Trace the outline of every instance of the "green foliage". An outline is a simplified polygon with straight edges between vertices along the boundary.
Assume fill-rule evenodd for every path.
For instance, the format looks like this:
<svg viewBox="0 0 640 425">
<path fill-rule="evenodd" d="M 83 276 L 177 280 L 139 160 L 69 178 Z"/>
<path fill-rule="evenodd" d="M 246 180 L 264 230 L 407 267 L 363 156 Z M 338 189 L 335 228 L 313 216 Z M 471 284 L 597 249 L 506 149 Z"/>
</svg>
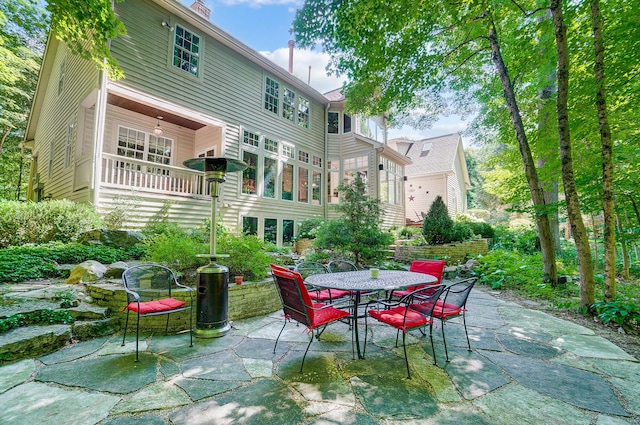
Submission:
<svg viewBox="0 0 640 425">
<path fill-rule="evenodd" d="M 593 304 L 598 316 L 602 321 L 605 324 L 613 322 L 621 326 L 625 329 L 635 331 L 637 332 L 640 325 L 640 307 L 634 302 L 630 300 L 619 300 L 612 302 L 597 302 Z"/>
<path fill-rule="evenodd" d="M 467 222 L 472 231 L 475 235 L 479 235 L 483 238 L 493 239 L 495 235 L 495 231 L 493 227 L 489 223 L 483 222 Z"/>
<path fill-rule="evenodd" d="M 428 244 L 433 245 L 447 243 L 451 241 L 454 224 L 453 220 L 449 217 L 448 210 L 443 201 L 441 196 L 437 196 L 424 219 L 422 231 L 424 237 Z"/>
<path fill-rule="evenodd" d="M 222 258 L 218 261 L 229 268 L 229 276 L 243 275 L 245 280 L 252 281 L 264 279 L 268 276 L 269 265 L 273 259 L 267 252 L 268 246 L 260 239 L 254 235 L 250 235 L 236 236 L 227 234 L 221 236 L 218 240 L 218 251 L 222 253 L 229 254 L 229 258 Z"/>
<path fill-rule="evenodd" d="M 163 226 L 163 233 L 159 233 L 154 235 L 148 235 L 143 242 L 143 246 L 146 248 L 144 259 L 151 262 L 164 265 L 180 273 L 193 272 L 200 266 L 207 264 L 207 259 L 197 257 L 196 254 L 202 254 L 209 253 L 209 245 L 191 232 L 175 225 L 173 226 Z"/>
<path fill-rule="evenodd" d="M 423 234 L 421 228 L 413 226 L 403 226 L 398 232 L 398 236 L 401 238 L 408 239 L 412 239 L 414 236 Z"/>
<path fill-rule="evenodd" d="M 300 225 L 298 232 L 298 238 L 307 238 L 312 239 L 316 237 L 319 230 L 325 221 L 325 218 L 308 218 L 303 221 Z"/>
<path fill-rule="evenodd" d="M 468 240 L 473 239 L 475 234 L 470 225 L 470 223 L 460 222 L 454 222 L 453 228 L 451 229 L 450 238 L 450 242 L 460 242 Z"/>
<path fill-rule="evenodd" d="M 505 226 L 498 226 L 495 228 L 494 241 L 494 247 L 499 249 L 519 251 L 525 254 L 533 254 L 539 251 L 537 239 L 538 240 L 537 232 L 532 229 L 510 229 Z"/>
<path fill-rule="evenodd" d="M 121 21 L 115 16 L 111 0 L 90 0 L 79 3 L 75 0 L 48 0 L 47 9 L 51 14 L 51 31 L 55 33 L 58 38 L 67 44 L 72 53 L 85 59 L 90 60 L 100 69 L 107 70 L 110 79 L 118 79 L 124 76 L 115 57 L 113 56 L 109 46 L 109 41 L 120 35 L 126 35 L 126 30 Z M 115 0 L 119 2 L 123 0 Z"/>
<path fill-rule="evenodd" d="M 341 219 L 325 221 L 321 228 L 316 231 L 317 236 L 314 245 L 317 249 L 333 251 L 334 257 L 351 258 L 357 265 L 374 264 L 385 258 L 385 248 L 393 242 L 393 235 L 380 229 L 381 217 L 383 213 L 380 207 L 380 200 L 371 198 L 366 193 L 366 185 L 359 174 L 350 182 L 345 180 L 338 187 L 341 197 L 340 204 L 335 208 L 343 214 Z"/>
<path fill-rule="evenodd" d="M 28 313 L 21 313 L 12 315 L 4 319 L 0 319 L 0 334 L 15 328 L 35 324 L 64 324 L 73 323 L 75 320 L 67 310 L 56 310 L 46 309 Z"/>
<path fill-rule="evenodd" d="M 120 249 L 104 246 L 89 246 L 76 243 L 66 244 L 58 242 L 53 242 L 42 245 L 26 245 L 0 249 L 0 282 L 18 282 L 31 279 L 48 278 L 60 276 L 60 271 L 56 266 L 63 263 L 79 263 L 89 260 L 95 260 L 106 264 L 133 258 L 138 258 L 141 250 L 139 246 L 128 249 Z"/>
<path fill-rule="evenodd" d="M 36 203 L 12 201 L 0 201 L 0 248 L 22 245 L 30 243 L 44 243 L 52 241 L 71 242 L 76 241 L 83 232 L 102 227 L 102 219 L 92 206 L 73 202 L 68 200 L 51 200 Z"/>
<path fill-rule="evenodd" d="M 114 206 L 104 217 L 104 224 L 107 229 L 116 230 L 123 229 L 125 222 L 131 219 L 135 213 L 137 202 L 141 199 L 138 197 L 130 197 L 116 196 L 114 199 Z"/>
</svg>

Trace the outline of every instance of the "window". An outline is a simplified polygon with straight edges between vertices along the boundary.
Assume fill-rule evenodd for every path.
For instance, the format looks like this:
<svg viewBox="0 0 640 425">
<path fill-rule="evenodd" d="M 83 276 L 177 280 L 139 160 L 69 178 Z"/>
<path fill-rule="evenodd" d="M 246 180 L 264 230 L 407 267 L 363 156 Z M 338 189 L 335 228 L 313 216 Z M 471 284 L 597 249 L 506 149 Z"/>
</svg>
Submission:
<svg viewBox="0 0 640 425">
<path fill-rule="evenodd" d="M 212 147 L 203 151 L 198 152 L 197 155 L 198 158 L 207 157 L 214 157 L 215 155 L 215 147 Z"/>
<path fill-rule="evenodd" d="M 264 240 L 268 242 L 273 242 L 271 243 L 277 244 L 278 229 L 277 228 L 277 219 L 265 218 L 264 221 Z"/>
<path fill-rule="evenodd" d="M 310 126 L 310 101 L 307 99 L 298 95 L 295 91 L 272 78 L 268 76 L 265 79 L 264 106 L 266 110 L 280 116 L 286 120 L 299 126 L 308 129 Z"/>
<path fill-rule="evenodd" d="M 288 88 L 284 88 L 283 93 L 283 99 L 282 116 L 289 121 L 294 122 L 296 118 L 295 111 L 295 93 Z"/>
<path fill-rule="evenodd" d="M 173 55 L 173 65 L 178 68 L 183 70 L 194 76 L 198 76 L 199 66 L 200 37 L 178 25 L 175 25 L 175 33 Z"/>
<path fill-rule="evenodd" d="M 278 115 L 279 91 L 279 83 L 268 77 L 266 77 L 265 98 L 264 104 L 265 109 Z"/>
<path fill-rule="evenodd" d="M 356 158 L 344 159 L 344 175 L 346 180 L 352 181 L 358 174 L 366 184 L 367 181 L 368 169 L 368 156 L 361 156 Z"/>
<path fill-rule="evenodd" d="M 337 188 L 339 185 L 339 160 L 328 160 L 328 182 L 327 203 L 339 203 L 339 196 Z"/>
<path fill-rule="evenodd" d="M 63 59 L 61 63 L 60 62 L 58 81 L 58 94 L 59 96 L 62 92 L 64 88 L 64 82 L 66 70 L 66 59 Z"/>
<path fill-rule="evenodd" d="M 283 148 L 282 155 L 287 158 L 293 159 L 294 157 L 294 150 L 293 146 L 285 145 L 283 145 Z"/>
<path fill-rule="evenodd" d="M 314 155 L 313 154 L 312 164 L 317 167 L 322 167 L 322 158 L 318 156 Z"/>
<path fill-rule="evenodd" d="M 281 199 L 286 200 L 293 201 L 293 188 L 294 170 L 294 166 L 291 164 L 285 163 L 283 167 L 282 178 L 282 184 Z"/>
<path fill-rule="evenodd" d="M 283 219 L 282 224 L 282 242 L 283 246 L 293 246 L 294 230 L 294 221 L 287 219 Z"/>
<path fill-rule="evenodd" d="M 337 112 L 328 112 L 328 120 L 327 125 L 328 127 L 327 132 L 331 134 L 338 134 L 339 124 L 339 113 Z"/>
<path fill-rule="evenodd" d="M 306 98 L 299 97 L 298 104 L 298 124 L 302 127 L 309 128 L 310 116 L 310 107 L 309 100 L 305 99 Z"/>
<path fill-rule="evenodd" d="M 256 217 L 243 217 L 243 233 L 246 235 L 257 235 L 258 233 L 258 218 Z"/>
<path fill-rule="evenodd" d="M 53 171 L 55 154 L 55 142 L 52 140 L 50 143 L 49 149 L 48 170 L 48 177 L 51 179 L 53 175 Z"/>
<path fill-rule="evenodd" d="M 263 177 L 263 191 L 262 195 L 267 198 L 275 198 L 276 196 L 275 192 L 276 188 L 277 170 L 278 169 L 277 160 L 267 157 L 264 158 Z"/>
<path fill-rule="evenodd" d="M 381 163 L 384 169 L 380 171 L 380 192 L 379 196 L 382 201 L 391 204 L 398 205 L 401 191 L 402 178 L 401 174 L 402 170 L 401 166 L 393 162 L 386 158 L 381 158 Z"/>
<path fill-rule="evenodd" d="M 308 183 L 309 173 L 308 169 L 299 166 L 298 171 L 298 202 L 307 203 L 309 202 L 308 197 Z"/>
<path fill-rule="evenodd" d="M 303 151 L 299 151 L 298 154 L 298 159 L 300 162 L 309 163 L 309 155 L 308 153 Z"/>
<path fill-rule="evenodd" d="M 277 141 L 266 138 L 264 140 L 264 149 L 269 152 L 278 153 L 278 143 Z"/>
<path fill-rule="evenodd" d="M 243 153 L 243 161 L 249 165 L 243 172 L 242 181 L 242 194 L 249 194 L 253 195 L 257 194 L 257 177 L 258 155 L 254 153 L 245 151 Z"/>
<path fill-rule="evenodd" d="M 73 122 L 69 122 L 67 127 L 67 131 L 65 147 L 65 157 L 64 164 L 65 168 L 71 166 L 71 153 L 73 144 L 75 125 Z"/>
<path fill-rule="evenodd" d="M 243 143 L 251 146 L 258 147 L 259 147 L 259 135 L 248 131 L 247 130 L 243 130 Z"/>
<path fill-rule="evenodd" d="M 343 116 L 343 133 L 348 133 L 352 131 L 351 120 L 351 115 L 345 114 Z"/>
<path fill-rule="evenodd" d="M 171 165 L 172 155 L 173 139 L 158 136 L 131 128 L 120 126 L 118 129 L 117 155 L 138 160 L 147 161 L 164 165 Z M 142 171 L 142 165 L 138 164 L 128 163 L 123 161 L 117 164 L 120 168 L 131 169 L 137 171 Z M 147 171 L 156 174 L 168 175 L 170 170 L 163 168 L 147 167 Z"/>
<path fill-rule="evenodd" d="M 321 205 L 322 181 L 322 173 L 317 171 L 312 171 L 312 205 Z"/>
</svg>

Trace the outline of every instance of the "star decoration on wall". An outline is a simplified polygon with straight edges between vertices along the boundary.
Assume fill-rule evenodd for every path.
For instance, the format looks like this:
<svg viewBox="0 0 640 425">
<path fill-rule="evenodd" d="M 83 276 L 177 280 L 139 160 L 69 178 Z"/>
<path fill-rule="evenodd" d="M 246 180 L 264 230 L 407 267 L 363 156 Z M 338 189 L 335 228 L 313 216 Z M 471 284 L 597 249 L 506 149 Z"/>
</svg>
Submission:
<svg viewBox="0 0 640 425">
<path fill-rule="evenodd" d="M 414 201 L 414 199 L 415 199 L 413 195 L 412 195 L 410 196 L 409 197 L 409 201 Z"/>
</svg>

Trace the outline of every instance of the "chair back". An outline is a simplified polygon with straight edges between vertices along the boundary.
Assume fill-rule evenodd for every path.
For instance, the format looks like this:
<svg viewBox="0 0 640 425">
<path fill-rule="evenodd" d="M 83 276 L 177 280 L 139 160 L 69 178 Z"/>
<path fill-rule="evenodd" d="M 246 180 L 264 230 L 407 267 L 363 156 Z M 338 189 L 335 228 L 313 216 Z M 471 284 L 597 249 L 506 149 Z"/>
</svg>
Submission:
<svg viewBox="0 0 640 425">
<path fill-rule="evenodd" d="M 442 260 L 421 260 L 417 261 L 413 261 L 411 262 L 409 271 L 414 272 L 428 274 L 433 276 L 439 279 L 433 284 L 435 285 L 441 283 L 442 278 L 446 261 Z"/>
<path fill-rule="evenodd" d="M 438 305 L 438 301 L 447 288 L 447 285 L 443 284 L 438 284 L 434 285 L 427 285 L 413 291 L 401 299 L 399 302 L 407 305 L 409 309 L 419 312 L 426 316 L 431 317 L 434 309 Z"/>
<path fill-rule="evenodd" d="M 170 269 L 161 265 L 149 264 L 130 267 L 125 270 L 122 275 L 123 284 L 125 289 L 136 292 L 140 295 L 141 301 L 155 299 L 161 294 L 164 297 L 168 296 L 171 297 L 171 292 L 173 288 L 181 287 L 176 278 L 174 272 Z"/>
<path fill-rule="evenodd" d="M 304 279 L 311 275 L 320 274 L 324 274 L 329 273 L 327 269 L 322 263 L 316 262 L 309 261 L 305 262 L 298 263 L 295 267 L 295 271 L 299 273 L 302 277 Z"/>
<path fill-rule="evenodd" d="M 328 268 L 331 273 L 340 272 L 356 271 L 358 270 L 355 264 L 349 261 L 343 260 L 334 260 L 328 263 Z"/>
<path fill-rule="evenodd" d="M 302 277 L 299 272 L 287 270 L 281 267 L 271 264 L 272 275 L 282 303 L 284 314 L 307 326 L 312 326 L 313 320 L 313 316 L 312 303 Z"/>
<path fill-rule="evenodd" d="M 441 305 L 443 312 L 450 310 L 455 310 L 459 309 L 463 313 L 469 295 L 478 278 L 476 277 L 471 278 L 456 282 L 448 286 L 441 297 L 442 301 Z"/>
</svg>

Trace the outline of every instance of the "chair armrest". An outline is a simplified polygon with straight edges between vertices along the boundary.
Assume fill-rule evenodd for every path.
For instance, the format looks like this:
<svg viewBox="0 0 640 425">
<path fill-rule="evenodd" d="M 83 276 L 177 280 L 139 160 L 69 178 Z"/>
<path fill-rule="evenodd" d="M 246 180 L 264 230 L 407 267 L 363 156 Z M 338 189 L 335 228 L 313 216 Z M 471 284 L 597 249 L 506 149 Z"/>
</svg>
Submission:
<svg viewBox="0 0 640 425">
<path fill-rule="evenodd" d="M 124 287 L 125 292 L 129 295 L 131 295 L 134 299 L 134 300 L 139 302 L 140 300 L 140 295 L 136 292 L 131 290 L 126 287 Z"/>
</svg>

